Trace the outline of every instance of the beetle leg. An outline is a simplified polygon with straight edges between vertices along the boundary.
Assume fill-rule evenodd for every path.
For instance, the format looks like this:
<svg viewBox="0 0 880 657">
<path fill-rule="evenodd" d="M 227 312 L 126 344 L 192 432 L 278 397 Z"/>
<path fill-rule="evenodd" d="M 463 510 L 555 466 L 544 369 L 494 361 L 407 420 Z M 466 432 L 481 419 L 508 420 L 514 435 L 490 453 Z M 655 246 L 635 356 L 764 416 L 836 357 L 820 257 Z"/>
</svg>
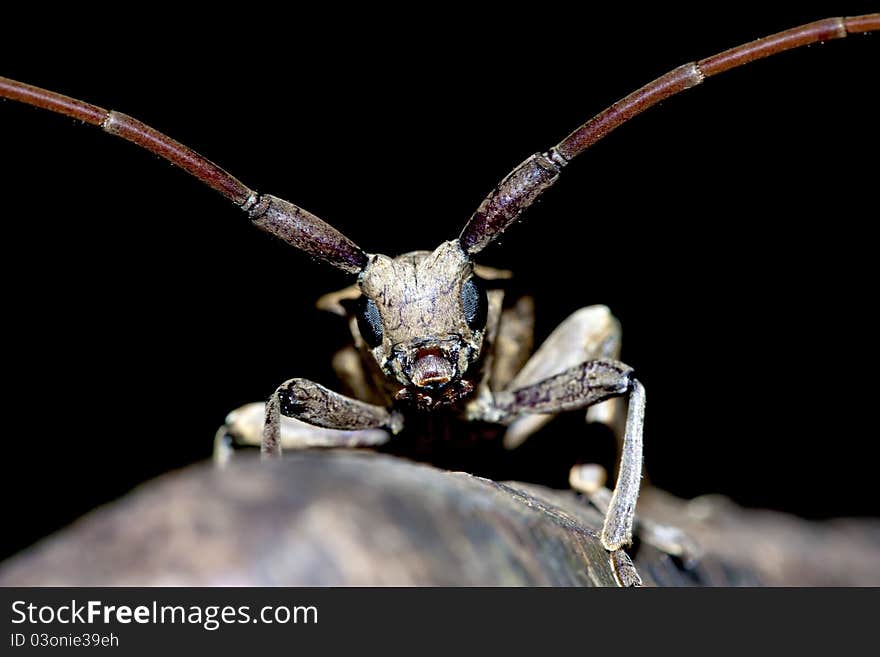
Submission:
<svg viewBox="0 0 880 657">
<path fill-rule="evenodd" d="M 612 569 L 619 586 L 624 587 L 641 587 L 642 581 L 629 555 L 624 550 L 620 549 L 609 553 L 609 557 Z"/>
<path fill-rule="evenodd" d="M 697 563 L 702 552 L 698 544 L 686 533 L 676 527 L 656 522 L 647 518 L 642 514 L 635 518 L 635 527 L 642 542 L 649 544 L 667 554 L 679 557 L 688 569 Z M 606 475 L 605 468 L 597 464 L 583 464 L 574 466 L 570 471 L 569 482 L 573 489 L 586 495 L 591 503 L 603 516 L 607 514 L 613 493 L 604 486 Z"/>
<path fill-rule="evenodd" d="M 493 346 L 493 359 L 491 367 L 490 386 L 493 391 L 501 390 L 507 387 L 517 374 L 529 360 L 533 345 L 534 317 L 534 301 L 529 295 L 518 298 L 510 307 L 503 308 Z"/>
<path fill-rule="evenodd" d="M 230 432 L 227 425 L 225 424 L 219 428 L 215 434 L 212 459 L 215 465 L 220 468 L 224 467 L 231 459 L 234 453 L 235 437 Z"/>
<path fill-rule="evenodd" d="M 644 386 L 634 378 L 630 367 L 616 360 L 591 360 L 572 367 L 558 374 L 519 389 L 502 391 L 495 395 L 493 412 L 495 420 L 501 422 L 525 413 L 553 413 L 581 409 L 613 397 L 628 395 L 629 401 L 619 470 L 614 491 L 609 502 L 601 537 L 602 543 L 611 552 L 631 543 L 633 519 L 642 473 L 642 440 L 645 398 Z"/>
<path fill-rule="evenodd" d="M 602 534 L 602 540 L 607 550 L 614 550 L 631 543 L 635 506 L 639 491 L 642 472 L 643 430 L 645 399 L 645 389 L 637 379 L 631 379 L 629 402 L 618 476 L 605 518 Z"/>
<path fill-rule="evenodd" d="M 384 429 L 341 430 L 315 426 L 293 418 L 280 416 L 280 440 L 282 449 L 300 449 L 330 447 L 363 447 L 381 445 L 389 440 L 390 434 Z M 221 466 L 228 462 L 237 446 L 260 447 L 262 440 L 266 403 L 257 402 L 244 405 L 228 414 L 224 425 L 218 431 L 215 437 L 213 461 Z"/>
<path fill-rule="evenodd" d="M 264 457 L 279 457 L 282 451 L 281 416 L 297 419 L 307 424 L 330 429 L 349 431 L 376 429 L 386 429 L 395 434 L 402 430 L 403 419 L 400 413 L 339 394 L 309 380 L 296 378 L 287 381 L 277 388 L 267 403 L 261 441 L 261 452 Z M 350 446 L 347 441 L 337 446 Z"/>
<path fill-rule="evenodd" d="M 506 387 L 511 390 L 533 384 L 586 360 L 599 359 L 618 359 L 620 354 L 621 336 L 620 324 L 606 305 L 595 305 L 580 309 L 572 314 L 555 329 Z M 505 448 L 512 449 L 518 446 L 547 423 L 553 416 L 549 414 L 533 414 L 515 420 L 507 428 L 504 439 Z M 619 420 L 622 416 L 622 404 L 620 399 L 611 399 L 587 408 L 587 422 L 602 422 L 611 427 L 619 439 L 623 429 Z"/>
</svg>

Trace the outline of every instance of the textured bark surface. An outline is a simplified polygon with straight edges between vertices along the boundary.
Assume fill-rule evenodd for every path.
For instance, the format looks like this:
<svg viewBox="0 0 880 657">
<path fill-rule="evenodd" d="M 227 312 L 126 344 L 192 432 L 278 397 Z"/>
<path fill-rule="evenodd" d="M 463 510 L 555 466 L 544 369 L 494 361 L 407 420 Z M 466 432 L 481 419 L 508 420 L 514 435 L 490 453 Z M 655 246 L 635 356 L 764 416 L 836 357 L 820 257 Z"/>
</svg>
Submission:
<svg viewBox="0 0 880 657">
<path fill-rule="evenodd" d="M 599 514 L 574 494 L 514 483 L 503 484 L 371 453 L 342 451 L 291 453 L 278 462 L 262 463 L 249 456 L 237 456 L 225 471 L 201 464 L 152 481 L 0 565 L 0 585 L 615 585 L 607 554 L 598 541 Z M 711 497 L 686 503 L 648 490 L 639 510 L 688 530 L 705 552 L 692 569 L 644 544 L 631 551 L 646 585 L 811 584 L 880 584 L 880 524 L 873 522 L 810 523 L 780 514 L 743 510 Z"/>
</svg>

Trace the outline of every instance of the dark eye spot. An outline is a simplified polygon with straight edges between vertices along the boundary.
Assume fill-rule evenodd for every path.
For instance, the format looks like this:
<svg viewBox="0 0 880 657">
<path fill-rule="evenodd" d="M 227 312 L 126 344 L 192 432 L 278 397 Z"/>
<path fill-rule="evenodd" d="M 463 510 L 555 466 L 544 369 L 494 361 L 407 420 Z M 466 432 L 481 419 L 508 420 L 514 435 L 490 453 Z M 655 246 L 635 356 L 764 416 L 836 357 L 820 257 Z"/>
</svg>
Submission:
<svg viewBox="0 0 880 657">
<path fill-rule="evenodd" d="M 473 277 L 464 282 L 461 294 L 463 311 L 468 326 L 473 330 L 481 330 L 485 327 L 487 319 L 488 303 L 487 293 L 481 282 L 477 279 Z"/>
<path fill-rule="evenodd" d="M 383 336 L 383 328 L 379 311 L 374 301 L 362 296 L 358 302 L 358 306 L 355 313 L 359 331 L 366 343 L 371 347 L 375 347 L 381 344 Z"/>
</svg>

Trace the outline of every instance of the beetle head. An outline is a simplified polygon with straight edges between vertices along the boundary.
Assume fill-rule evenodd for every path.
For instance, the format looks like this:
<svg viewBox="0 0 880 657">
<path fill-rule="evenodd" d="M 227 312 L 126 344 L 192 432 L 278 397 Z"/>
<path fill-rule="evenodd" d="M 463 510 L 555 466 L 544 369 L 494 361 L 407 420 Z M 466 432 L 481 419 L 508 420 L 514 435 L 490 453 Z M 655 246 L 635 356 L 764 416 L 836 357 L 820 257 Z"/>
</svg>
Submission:
<svg viewBox="0 0 880 657">
<path fill-rule="evenodd" d="M 461 385 L 464 374 L 480 355 L 485 331 L 488 305 L 486 291 L 474 274 L 474 265 L 456 240 L 442 243 L 434 252 L 418 251 L 392 258 L 372 254 L 357 281 L 362 295 L 356 303 L 354 329 L 356 339 L 367 349 L 385 375 L 402 386 L 401 397 L 435 394 Z"/>
</svg>

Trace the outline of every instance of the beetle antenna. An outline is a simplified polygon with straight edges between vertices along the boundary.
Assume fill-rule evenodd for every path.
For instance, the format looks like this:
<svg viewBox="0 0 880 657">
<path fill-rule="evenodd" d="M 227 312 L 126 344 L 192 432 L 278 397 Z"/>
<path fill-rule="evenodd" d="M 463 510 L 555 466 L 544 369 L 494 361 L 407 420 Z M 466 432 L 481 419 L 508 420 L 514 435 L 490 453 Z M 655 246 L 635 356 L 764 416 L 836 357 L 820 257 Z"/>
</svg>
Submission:
<svg viewBox="0 0 880 657">
<path fill-rule="evenodd" d="M 125 139 L 181 168 L 243 209 L 256 226 L 314 257 L 349 273 L 359 273 L 367 263 L 367 257 L 359 247 L 329 224 L 298 206 L 273 196 L 258 194 L 220 167 L 192 150 L 151 127 L 121 112 L 111 111 L 70 97 L 0 76 L 0 98 L 6 98 L 68 116 L 99 127 L 109 133 Z"/>
<path fill-rule="evenodd" d="M 759 59 L 805 45 L 845 37 L 850 34 L 880 31 L 880 13 L 859 16 L 830 18 L 803 25 L 744 44 L 707 58 L 681 66 L 658 78 L 615 103 L 582 125 L 549 151 L 533 155 L 517 167 L 485 198 L 464 228 L 459 238 L 463 250 L 470 255 L 480 252 L 506 230 L 537 197 L 554 183 L 562 169 L 567 163 L 614 130 L 650 107 L 680 92 L 702 83 L 704 79 Z"/>
</svg>

